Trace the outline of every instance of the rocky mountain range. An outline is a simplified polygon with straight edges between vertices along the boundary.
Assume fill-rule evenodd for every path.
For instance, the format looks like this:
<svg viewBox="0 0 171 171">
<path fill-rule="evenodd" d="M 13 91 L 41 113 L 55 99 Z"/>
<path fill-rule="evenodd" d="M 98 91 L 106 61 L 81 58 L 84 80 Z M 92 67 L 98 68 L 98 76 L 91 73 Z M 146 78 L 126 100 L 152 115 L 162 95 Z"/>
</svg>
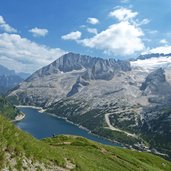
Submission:
<svg viewBox="0 0 171 171">
<path fill-rule="evenodd" d="M 7 91 L 13 88 L 18 85 L 18 84 L 24 80 L 25 79 L 21 77 L 19 72 L 17 75 L 14 70 L 10 70 L 2 65 L 0 65 L 0 94 L 4 94 L 8 92 Z"/>
<path fill-rule="evenodd" d="M 140 57 L 136 60 L 128 61 L 122 61 L 111 59 L 94 58 L 89 56 L 71 53 L 68 53 L 47 66 L 46 66 L 32 74 L 30 77 L 16 87 L 9 93 L 8 97 L 14 104 L 33 105 L 42 107 L 48 111 L 62 117 L 66 117 L 67 119 L 87 128 L 92 132 L 110 139 L 131 145 L 135 148 L 147 148 L 147 145 L 153 152 L 157 150 L 167 155 L 171 155 L 171 103 L 171 76 L 170 72 L 171 68 L 171 55 L 148 55 L 148 57 Z"/>
</svg>

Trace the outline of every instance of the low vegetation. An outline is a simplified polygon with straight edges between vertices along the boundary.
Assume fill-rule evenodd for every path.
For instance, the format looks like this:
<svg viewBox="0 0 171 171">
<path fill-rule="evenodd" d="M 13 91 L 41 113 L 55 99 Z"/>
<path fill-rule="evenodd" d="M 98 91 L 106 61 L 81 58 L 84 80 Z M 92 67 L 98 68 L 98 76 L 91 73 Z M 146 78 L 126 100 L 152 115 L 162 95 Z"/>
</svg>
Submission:
<svg viewBox="0 0 171 171">
<path fill-rule="evenodd" d="M 0 95 L 0 114 L 4 116 L 9 119 L 14 119 L 15 118 L 18 113 L 19 115 L 19 110 L 14 106 L 4 97 L 1 97 Z"/>
<path fill-rule="evenodd" d="M 157 156 L 148 153 L 133 151 L 117 147 L 113 147 L 100 144 L 86 139 L 81 137 L 67 136 L 62 135 L 60 136 L 44 139 L 40 141 L 34 138 L 30 135 L 22 131 L 15 127 L 15 125 L 6 120 L 3 116 L 0 116 L 0 167 L 9 170 L 28 170 L 32 168 L 36 170 L 42 170 L 44 168 L 51 170 L 53 169 L 56 170 L 62 169 L 67 170 L 75 170 L 88 171 L 86 170 L 99 171 L 118 170 L 125 171 L 129 170 L 133 171 L 133 170 L 137 171 L 141 170 L 154 171 L 171 170 L 171 163 Z"/>
</svg>

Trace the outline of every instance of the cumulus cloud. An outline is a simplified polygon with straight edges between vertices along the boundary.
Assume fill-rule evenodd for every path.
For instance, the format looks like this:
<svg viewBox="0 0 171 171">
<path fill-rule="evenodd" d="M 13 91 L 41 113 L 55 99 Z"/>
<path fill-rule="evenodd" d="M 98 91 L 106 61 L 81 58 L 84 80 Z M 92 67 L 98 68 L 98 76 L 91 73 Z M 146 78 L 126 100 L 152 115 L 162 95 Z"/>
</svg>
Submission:
<svg viewBox="0 0 171 171">
<path fill-rule="evenodd" d="M 148 33 L 152 35 L 154 35 L 158 34 L 158 31 L 156 30 L 147 30 Z"/>
<path fill-rule="evenodd" d="M 140 24 L 138 25 L 145 25 L 151 22 L 150 21 L 150 20 L 146 18 L 144 19 L 138 23 Z"/>
<path fill-rule="evenodd" d="M 162 46 L 160 47 L 155 48 L 148 50 L 150 51 L 148 51 L 143 54 L 150 53 L 162 53 L 167 54 L 171 53 L 171 46 Z"/>
<path fill-rule="evenodd" d="M 101 32 L 97 32 L 97 29 L 84 26 L 89 33 L 91 33 L 96 34 L 91 37 L 86 38 L 82 39 L 71 39 L 77 41 L 75 42 L 89 48 L 101 50 L 105 53 L 112 55 L 126 56 L 135 54 L 136 53 L 144 51 L 145 47 L 144 42 L 145 38 L 144 37 L 144 33 L 141 27 L 141 25 L 147 24 L 151 21 L 148 19 L 138 20 L 138 12 L 132 10 L 128 8 L 121 7 L 117 7 L 107 15 L 113 18 L 116 18 L 118 21 L 113 24 L 109 26 Z M 70 38 L 66 37 L 66 39 L 64 36 L 65 40 L 70 40 Z"/>
<path fill-rule="evenodd" d="M 87 31 L 90 33 L 96 34 L 97 36 L 98 32 L 96 28 L 87 28 Z"/>
<path fill-rule="evenodd" d="M 160 42 L 162 44 L 167 44 L 169 42 L 165 39 L 161 39 Z"/>
<path fill-rule="evenodd" d="M 125 8 L 121 7 L 117 9 L 115 9 L 109 13 L 109 17 L 114 17 L 120 21 L 127 21 L 134 18 L 138 15 L 138 12 L 134 12 L 130 9 Z"/>
<path fill-rule="evenodd" d="M 48 30 L 47 29 L 43 29 L 35 27 L 35 28 L 30 29 L 30 30 L 28 31 L 32 33 L 34 37 L 41 37 L 42 36 L 43 37 L 47 35 L 48 34 Z"/>
<path fill-rule="evenodd" d="M 86 38 L 78 41 L 76 42 L 88 47 L 103 50 L 104 54 L 105 53 L 124 56 L 131 55 L 137 52 L 144 50 L 145 48 L 142 37 L 144 36 L 144 34 L 140 26 L 148 23 L 151 22 L 147 19 L 140 21 L 137 18 L 138 12 L 135 12 L 128 8 L 120 7 L 118 7 L 109 13 L 109 17 L 116 18 L 119 22 L 112 25 L 111 25 L 106 29 L 101 32 L 98 33 L 94 36 L 90 38 Z"/>
<path fill-rule="evenodd" d="M 2 31 L 11 33 L 15 33 L 18 31 L 12 27 L 8 24 L 6 22 L 2 16 L 0 16 L 0 28 Z"/>
<path fill-rule="evenodd" d="M 62 36 L 61 38 L 64 40 L 77 40 L 81 38 L 81 32 L 79 31 L 74 31 L 76 32 L 71 32 L 68 34 Z"/>
<path fill-rule="evenodd" d="M 80 43 L 87 47 L 99 49 L 104 50 L 102 51 L 118 55 L 130 55 L 136 52 L 140 51 L 144 49 L 144 45 L 141 39 L 141 36 L 143 36 L 143 33 L 141 29 L 136 27 L 135 25 L 131 25 L 128 21 L 124 21 L 110 26 L 105 30 L 103 31 L 91 38 L 83 39 L 76 42 Z"/>
<path fill-rule="evenodd" d="M 99 22 L 100 21 L 96 18 L 89 17 L 87 20 L 87 23 L 94 25 L 98 24 Z"/>
<path fill-rule="evenodd" d="M 3 33 L 4 34 L 0 34 L 0 62 L 1 64 L 6 66 L 11 69 L 15 69 L 18 72 L 28 72 L 30 73 L 40 68 L 41 67 L 46 65 L 50 63 L 58 58 L 66 52 L 58 48 L 50 48 L 44 45 L 41 45 L 24 38 L 17 34 L 13 34 Z"/>
</svg>

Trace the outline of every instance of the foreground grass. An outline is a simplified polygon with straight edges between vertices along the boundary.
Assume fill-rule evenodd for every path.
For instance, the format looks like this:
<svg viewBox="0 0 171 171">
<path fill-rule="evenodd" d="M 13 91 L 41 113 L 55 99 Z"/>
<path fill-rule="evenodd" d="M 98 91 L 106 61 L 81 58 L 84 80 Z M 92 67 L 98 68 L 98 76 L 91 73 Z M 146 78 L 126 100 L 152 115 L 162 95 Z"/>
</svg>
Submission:
<svg viewBox="0 0 171 171">
<path fill-rule="evenodd" d="M 90 170 L 95 171 L 103 170 L 110 171 L 108 170 L 125 171 L 129 170 L 131 171 L 150 170 L 148 171 L 170 170 L 171 168 L 171 163 L 157 156 L 148 153 L 133 151 L 130 150 L 117 147 L 106 146 L 101 144 L 96 143 L 81 137 L 65 136 L 56 136 L 58 137 L 45 139 L 43 141 L 56 148 L 57 149 L 62 149 L 65 156 L 68 156 L 76 165 L 76 169 L 74 170 L 84 170 L 82 171 Z"/>
<path fill-rule="evenodd" d="M 4 118 L 5 117 L 0 116 L 0 165 L 1 169 L 6 168 L 14 170 L 13 167 L 17 170 L 29 170 L 24 164 L 24 159 L 28 159 L 31 161 L 31 165 L 33 165 L 37 162 L 42 163 L 46 166 L 53 165 L 59 166 L 65 170 L 96 171 L 114 171 L 142 171 L 171 171 L 171 163 L 157 156 L 148 153 L 133 151 L 126 149 L 116 147 L 106 146 L 86 139 L 81 137 L 67 136 L 63 136 L 63 135 L 51 138 L 44 139 L 41 141 L 34 138 L 28 134 L 18 129 L 11 123 Z M 16 161 L 16 165 L 11 165 L 12 160 Z M 67 166 L 70 164 L 72 166 Z M 40 168 L 36 170 L 41 170 Z"/>
<path fill-rule="evenodd" d="M 33 163 L 37 161 L 39 161 L 48 164 L 49 160 L 50 161 L 60 166 L 65 166 L 65 162 L 64 157 L 60 154 L 62 154 L 60 150 L 58 152 L 54 152 L 54 148 L 49 147 L 49 145 L 34 138 L 28 134 L 18 129 L 17 129 L 15 125 L 11 123 L 1 116 L 0 117 L 0 164 L 1 170 L 4 166 L 8 165 L 6 158 L 6 154 L 11 154 L 10 159 L 20 160 L 24 157 L 31 159 Z"/>
</svg>

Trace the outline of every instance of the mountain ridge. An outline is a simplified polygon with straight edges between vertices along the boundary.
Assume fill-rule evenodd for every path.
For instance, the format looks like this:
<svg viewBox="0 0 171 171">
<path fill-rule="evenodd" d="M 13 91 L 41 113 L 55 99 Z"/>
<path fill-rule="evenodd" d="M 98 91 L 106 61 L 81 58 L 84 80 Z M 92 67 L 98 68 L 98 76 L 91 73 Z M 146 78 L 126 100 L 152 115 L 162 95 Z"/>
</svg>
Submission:
<svg viewBox="0 0 171 171">
<path fill-rule="evenodd" d="M 28 75 L 27 73 L 17 73 L 13 70 L 11 70 L 6 67 L 2 65 L 0 65 L 0 94 L 4 94 L 3 95 L 7 93 L 8 91 L 16 86 L 24 80 Z"/>
<path fill-rule="evenodd" d="M 75 54 L 71 52 L 68 53 L 62 56 L 50 64 L 42 68 L 35 72 L 38 76 L 48 75 L 49 74 L 56 73 L 60 73 L 64 72 L 64 73 L 73 71 L 74 70 L 82 70 L 87 69 L 88 72 L 91 72 L 92 77 L 87 77 L 85 76 L 88 75 L 87 71 L 83 77 L 86 79 L 93 79 L 93 75 L 96 80 L 96 74 L 99 72 L 111 72 L 111 74 L 118 70 L 128 71 L 131 69 L 129 61 L 121 61 L 119 60 L 117 61 L 113 59 L 105 59 L 97 57 L 92 57 L 85 55 Z M 26 80 L 30 80 L 32 78 L 31 76 Z M 98 80 L 98 75 L 97 78 Z"/>
</svg>

